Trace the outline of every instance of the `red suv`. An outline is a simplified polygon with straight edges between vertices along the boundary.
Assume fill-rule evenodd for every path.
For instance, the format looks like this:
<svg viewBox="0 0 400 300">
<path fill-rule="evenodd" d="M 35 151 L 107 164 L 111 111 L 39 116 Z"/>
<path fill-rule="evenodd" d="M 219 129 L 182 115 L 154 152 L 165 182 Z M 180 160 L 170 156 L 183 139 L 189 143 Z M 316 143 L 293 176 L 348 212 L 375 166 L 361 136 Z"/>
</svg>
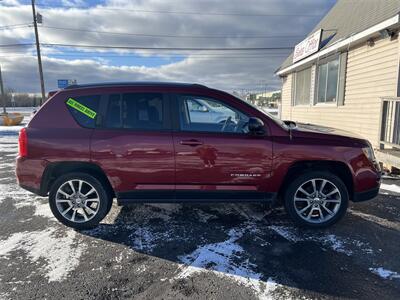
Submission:
<svg viewBox="0 0 400 300">
<path fill-rule="evenodd" d="M 356 202 L 371 199 L 377 195 L 380 184 L 380 172 L 369 141 L 334 129 L 280 120 L 227 93 L 196 84 L 158 83 L 115 83 L 71 86 L 56 93 L 44 104 L 20 133 L 16 172 L 20 186 L 41 196 L 48 196 L 51 209 L 57 219 L 65 225 L 79 229 L 95 227 L 109 212 L 114 197 L 121 204 L 144 202 L 273 202 L 283 204 L 291 217 L 296 223 L 313 227 L 324 227 L 334 224 L 345 214 L 349 200 Z"/>
</svg>

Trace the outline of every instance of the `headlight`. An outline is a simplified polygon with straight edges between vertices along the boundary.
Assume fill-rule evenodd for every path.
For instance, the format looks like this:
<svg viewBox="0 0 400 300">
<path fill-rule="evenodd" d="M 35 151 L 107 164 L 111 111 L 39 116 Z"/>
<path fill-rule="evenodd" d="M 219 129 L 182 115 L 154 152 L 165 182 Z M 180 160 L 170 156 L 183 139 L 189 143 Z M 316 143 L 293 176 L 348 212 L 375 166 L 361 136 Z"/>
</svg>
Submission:
<svg viewBox="0 0 400 300">
<path fill-rule="evenodd" d="M 366 157 L 372 162 L 374 162 L 376 160 L 373 149 L 372 147 L 365 147 L 363 148 L 362 149 L 362 150 Z"/>
</svg>

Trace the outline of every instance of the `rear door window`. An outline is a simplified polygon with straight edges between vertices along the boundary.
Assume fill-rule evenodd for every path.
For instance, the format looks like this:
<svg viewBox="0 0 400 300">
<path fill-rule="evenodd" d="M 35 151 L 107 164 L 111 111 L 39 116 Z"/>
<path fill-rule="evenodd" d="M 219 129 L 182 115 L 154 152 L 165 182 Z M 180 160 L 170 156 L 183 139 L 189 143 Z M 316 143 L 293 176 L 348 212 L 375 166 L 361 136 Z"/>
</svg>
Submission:
<svg viewBox="0 0 400 300">
<path fill-rule="evenodd" d="M 94 128 L 96 123 L 96 119 L 98 112 L 100 100 L 100 95 L 86 95 L 88 96 L 70 97 L 66 100 L 66 104 L 69 111 L 77 123 L 82 126 L 88 128 Z"/>
<path fill-rule="evenodd" d="M 159 93 L 128 93 L 124 94 L 114 94 L 109 96 L 108 107 L 105 122 L 105 128 L 115 128 L 134 129 L 138 130 L 143 129 L 151 129 L 156 130 L 167 129 L 168 125 L 164 117 L 165 113 L 166 104 L 163 99 L 163 94 Z"/>
</svg>

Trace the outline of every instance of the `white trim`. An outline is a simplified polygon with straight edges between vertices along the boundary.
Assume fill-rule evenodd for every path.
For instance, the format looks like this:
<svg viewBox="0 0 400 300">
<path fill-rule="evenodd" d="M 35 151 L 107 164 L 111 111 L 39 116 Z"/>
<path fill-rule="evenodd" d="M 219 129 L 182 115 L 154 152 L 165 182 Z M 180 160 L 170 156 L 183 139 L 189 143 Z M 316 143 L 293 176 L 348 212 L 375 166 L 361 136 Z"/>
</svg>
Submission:
<svg viewBox="0 0 400 300">
<path fill-rule="evenodd" d="M 314 103 L 314 107 L 338 107 L 337 102 L 337 100 L 329 102 L 319 102 L 315 104 Z"/>
<path fill-rule="evenodd" d="M 394 25 L 399 23 L 400 18 L 399 14 L 382 22 L 363 31 L 353 35 L 348 38 L 344 40 L 338 41 L 334 44 L 329 47 L 310 56 L 286 68 L 281 70 L 276 73 L 278 75 L 282 75 L 302 65 L 312 61 L 316 59 L 320 56 L 323 56 L 338 50 L 343 47 L 347 47 L 348 44 L 353 43 L 361 39 L 366 38 L 371 35 L 390 26 Z"/>
<path fill-rule="evenodd" d="M 310 101 L 309 106 L 313 106 L 315 104 L 316 96 L 316 92 L 317 88 L 316 84 L 317 80 L 317 68 L 318 66 L 315 62 L 311 67 L 311 77 L 310 96 Z"/>
</svg>

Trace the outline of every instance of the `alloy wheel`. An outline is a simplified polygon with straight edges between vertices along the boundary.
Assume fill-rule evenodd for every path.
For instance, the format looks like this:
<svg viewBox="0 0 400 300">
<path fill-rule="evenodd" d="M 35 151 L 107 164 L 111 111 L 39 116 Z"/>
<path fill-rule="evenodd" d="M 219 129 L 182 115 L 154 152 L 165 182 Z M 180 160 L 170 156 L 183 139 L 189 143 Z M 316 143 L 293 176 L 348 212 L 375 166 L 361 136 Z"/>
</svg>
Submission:
<svg viewBox="0 0 400 300">
<path fill-rule="evenodd" d="M 79 223 L 87 222 L 88 221 L 95 217 L 99 210 L 100 202 L 99 194 L 95 188 L 91 184 L 84 180 L 78 179 L 73 179 L 65 182 L 57 189 L 55 200 L 57 209 L 64 218 L 72 222 Z"/>
<path fill-rule="evenodd" d="M 296 191 L 294 195 L 294 205 L 296 213 L 305 221 L 316 224 L 323 223 L 331 219 L 338 213 L 342 200 L 341 194 L 337 186 L 332 182 L 326 179 L 320 178 L 316 178 L 307 181 L 300 185 L 300 186 Z"/>
</svg>

